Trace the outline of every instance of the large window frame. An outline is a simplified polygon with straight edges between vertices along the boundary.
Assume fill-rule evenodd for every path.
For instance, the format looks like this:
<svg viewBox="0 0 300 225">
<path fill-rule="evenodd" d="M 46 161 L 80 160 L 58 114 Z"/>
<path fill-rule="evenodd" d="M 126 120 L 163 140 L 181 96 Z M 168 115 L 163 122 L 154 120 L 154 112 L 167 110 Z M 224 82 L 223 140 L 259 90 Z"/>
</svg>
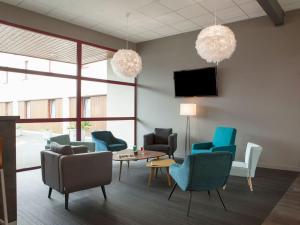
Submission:
<svg viewBox="0 0 300 225">
<path fill-rule="evenodd" d="M 120 121 L 127 120 L 134 121 L 134 144 L 136 144 L 137 137 L 136 133 L 137 125 L 137 80 L 135 79 L 133 83 L 106 79 L 102 79 L 86 77 L 82 76 L 82 46 L 87 45 L 102 49 L 111 51 L 116 52 L 117 50 L 96 44 L 68 37 L 62 35 L 56 34 L 17 24 L 2 20 L 0 20 L 0 24 L 4 24 L 10 26 L 41 34 L 63 39 L 77 43 L 77 60 L 76 64 L 77 68 L 76 76 L 71 76 L 67 74 L 56 73 L 50 72 L 39 71 L 35 70 L 23 69 L 8 67 L 0 66 L 0 71 L 12 72 L 24 76 L 24 74 L 62 78 L 76 80 L 76 117 L 62 118 L 26 118 L 17 120 L 17 123 L 38 123 L 61 122 L 76 122 L 76 140 L 79 141 L 81 140 L 81 121 Z M 84 117 L 83 112 L 83 108 L 81 90 L 81 85 L 82 81 L 91 81 L 101 83 L 114 84 L 119 85 L 132 86 L 134 89 L 134 115 L 131 117 Z M 35 167 L 18 169 L 17 172 L 28 170 L 37 169 L 41 167 L 39 166 Z"/>
</svg>

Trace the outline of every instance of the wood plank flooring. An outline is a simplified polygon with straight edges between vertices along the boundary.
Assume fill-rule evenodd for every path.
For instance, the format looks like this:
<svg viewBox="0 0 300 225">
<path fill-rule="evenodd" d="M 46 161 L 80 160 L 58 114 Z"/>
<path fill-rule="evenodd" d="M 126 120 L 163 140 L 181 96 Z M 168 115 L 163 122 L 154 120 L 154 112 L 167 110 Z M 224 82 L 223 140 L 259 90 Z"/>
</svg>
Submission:
<svg viewBox="0 0 300 225">
<path fill-rule="evenodd" d="M 220 192 L 229 211 L 225 213 L 219 200 L 216 192 L 212 192 L 212 196 L 210 200 L 206 192 L 193 194 L 190 217 L 186 217 L 188 194 L 178 189 L 174 192 L 171 201 L 166 200 L 170 191 L 165 174 L 159 174 L 158 178 L 153 181 L 151 187 L 147 186 L 149 171 L 145 166 L 145 162 L 132 162 L 129 169 L 124 164 L 122 179 L 118 181 L 119 163 L 114 164 L 113 173 L 113 183 L 106 187 L 108 200 L 104 201 L 100 187 L 76 193 L 70 194 L 69 212 L 64 209 L 64 196 L 54 191 L 51 200 L 47 198 L 48 188 L 42 183 L 40 170 L 18 173 L 17 177 L 18 185 L 18 225 L 143 225 L 198 225 L 202 224 L 209 225 L 258 225 L 262 223 L 298 175 L 298 173 L 278 170 L 262 169 L 258 168 L 256 176 L 253 182 L 255 192 L 249 192 L 246 178 L 231 177 L 225 191 Z"/>
<path fill-rule="evenodd" d="M 298 177 L 293 183 L 276 206 L 263 224 L 264 225 L 280 225 L 284 224 L 291 225 L 300 225 L 300 174 Z"/>
</svg>

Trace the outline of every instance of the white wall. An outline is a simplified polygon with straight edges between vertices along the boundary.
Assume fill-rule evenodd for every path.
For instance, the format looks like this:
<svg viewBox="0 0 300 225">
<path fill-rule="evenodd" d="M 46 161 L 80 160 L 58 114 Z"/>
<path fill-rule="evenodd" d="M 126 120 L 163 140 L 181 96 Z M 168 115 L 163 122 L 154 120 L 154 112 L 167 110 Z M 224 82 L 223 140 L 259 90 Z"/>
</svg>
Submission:
<svg viewBox="0 0 300 225">
<path fill-rule="evenodd" d="M 192 142 L 211 140 L 216 126 L 224 125 L 237 128 L 237 136 L 236 143 L 238 148 L 236 157 L 239 161 L 244 159 L 246 143 L 250 141 L 262 145 L 264 149 L 260 162 L 260 166 L 300 171 L 300 140 L 299 136 L 300 114 L 300 28 L 300 10 L 287 13 L 285 26 L 275 27 L 269 18 L 265 17 L 234 23 L 229 25 L 236 34 L 237 42 L 237 48 L 232 58 L 220 63 L 218 75 L 219 97 L 175 98 L 174 91 L 173 72 L 177 70 L 203 68 L 211 65 L 204 62 L 197 54 L 195 48 L 195 42 L 198 32 L 192 32 L 138 44 L 137 48 L 143 60 L 143 72 L 138 78 L 138 144 L 141 145 L 143 141 L 143 134 L 150 132 L 156 127 L 172 127 L 178 134 L 178 149 L 174 155 L 183 156 L 184 152 L 185 118 L 179 116 L 179 104 L 185 102 L 192 102 L 198 105 L 198 115 L 191 119 L 191 128 Z"/>
</svg>

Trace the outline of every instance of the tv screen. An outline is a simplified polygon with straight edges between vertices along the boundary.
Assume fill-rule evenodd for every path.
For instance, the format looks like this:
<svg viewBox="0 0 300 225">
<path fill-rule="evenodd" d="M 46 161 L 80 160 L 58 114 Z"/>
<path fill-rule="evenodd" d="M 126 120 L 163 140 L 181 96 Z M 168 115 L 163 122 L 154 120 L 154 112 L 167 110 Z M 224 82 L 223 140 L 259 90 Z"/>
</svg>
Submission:
<svg viewBox="0 0 300 225">
<path fill-rule="evenodd" d="M 176 97 L 183 97 L 204 96 L 216 96 L 218 95 L 217 91 L 217 87 L 216 76 L 217 71 L 216 67 L 210 67 L 208 68 L 190 70 L 178 71 L 174 72 L 175 94 Z"/>
</svg>

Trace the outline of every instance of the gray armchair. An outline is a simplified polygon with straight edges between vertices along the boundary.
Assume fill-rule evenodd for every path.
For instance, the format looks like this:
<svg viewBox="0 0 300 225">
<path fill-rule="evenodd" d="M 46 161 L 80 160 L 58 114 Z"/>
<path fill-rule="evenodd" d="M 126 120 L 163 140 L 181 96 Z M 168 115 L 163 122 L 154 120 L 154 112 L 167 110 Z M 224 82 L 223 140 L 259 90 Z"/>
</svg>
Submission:
<svg viewBox="0 0 300 225">
<path fill-rule="evenodd" d="M 104 185 L 110 184 L 112 179 L 112 152 L 82 153 L 82 148 L 73 148 L 72 150 L 73 154 L 67 155 L 63 155 L 50 150 L 41 151 L 41 157 L 42 177 L 44 184 L 49 186 L 48 198 L 51 198 L 52 188 L 65 195 L 65 209 L 68 209 L 69 194 L 75 192 L 100 186 L 102 190 L 105 199 L 106 201 L 106 194 Z"/>
<path fill-rule="evenodd" d="M 70 141 L 70 138 L 68 134 L 64 134 L 64 135 L 55 136 L 48 139 L 46 144 L 45 149 L 49 149 L 50 147 L 51 142 L 55 142 L 62 145 L 67 145 L 76 146 L 83 145 L 87 147 L 89 152 L 95 152 L 95 143 L 93 142 L 75 141 Z"/>
<path fill-rule="evenodd" d="M 164 152 L 168 154 L 169 158 L 172 156 L 174 159 L 174 152 L 176 151 L 177 147 L 177 133 L 172 133 L 172 129 L 171 128 L 167 129 L 161 128 L 155 128 L 155 129 L 154 133 L 152 133 L 144 135 L 144 146 L 145 150 L 157 151 Z"/>
</svg>

